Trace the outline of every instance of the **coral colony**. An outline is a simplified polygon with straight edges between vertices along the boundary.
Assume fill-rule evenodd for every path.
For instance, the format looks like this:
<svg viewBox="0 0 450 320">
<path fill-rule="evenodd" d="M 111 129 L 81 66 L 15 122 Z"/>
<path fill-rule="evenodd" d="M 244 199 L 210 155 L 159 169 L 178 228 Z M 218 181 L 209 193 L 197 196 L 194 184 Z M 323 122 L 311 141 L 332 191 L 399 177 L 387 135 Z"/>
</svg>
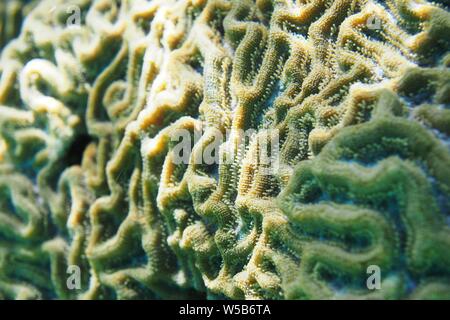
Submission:
<svg viewBox="0 0 450 320">
<path fill-rule="evenodd" d="M 161 299 L 184 298 L 229 299 L 450 299 L 450 11 L 448 1 L 402 0 L 63 0 L 23 1 L 1 1 L 0 7 L 0 299 Z"/>
</svg>

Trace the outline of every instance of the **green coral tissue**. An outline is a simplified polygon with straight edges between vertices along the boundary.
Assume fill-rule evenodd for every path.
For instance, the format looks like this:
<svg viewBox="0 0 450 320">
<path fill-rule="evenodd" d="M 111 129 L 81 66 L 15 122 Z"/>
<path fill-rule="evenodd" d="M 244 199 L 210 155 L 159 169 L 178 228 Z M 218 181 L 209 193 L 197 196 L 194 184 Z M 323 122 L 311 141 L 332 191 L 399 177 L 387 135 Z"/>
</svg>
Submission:
<svg viewBox="0 0 450 320">
<path fill-rule="evenodd" d="M 450 299 L 450 4 L 448 0 L 67 0 L 1 0 L 0 15 L 0 299 L 446 299 Z M 203 156 L 212 151 L 212 161 Z"/>
</svg>

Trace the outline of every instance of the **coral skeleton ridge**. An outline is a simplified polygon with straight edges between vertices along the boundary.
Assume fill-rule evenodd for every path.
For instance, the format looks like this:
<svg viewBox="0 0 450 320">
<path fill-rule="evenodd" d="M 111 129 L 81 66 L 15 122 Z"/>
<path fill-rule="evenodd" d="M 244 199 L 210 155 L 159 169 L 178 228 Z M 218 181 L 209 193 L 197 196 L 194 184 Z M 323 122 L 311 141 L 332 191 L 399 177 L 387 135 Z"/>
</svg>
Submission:
<svg viewBox="0 0 450 320">
<path fill-rule="evenodd" d="M 46 0 L 1 2 L 0 47 L 4 46 L 0 61 L 0 299 L 148 299 L 197 298 L 222 299 L 316 299 L 349 298 L 398 299 L 450 298 L 450 15 L 448 1 L 402 0 L 375 1 L 369 0 Z M 183 164 L 174 161 L 179 152 L 174 136 L 180 129 L 190 133 L 192 151 Z M 381 290 L 367 290 L 368 266 L 378 265 L 382 272 Z M 69 268 L 75 266 L 80 269 L 81 287 L 72 289 L 67 285 Z M 220 148 L 213 163 L 195 161 L 219 142 Z M 262 158 L 263 149 L 278 148 L 276 166 Z M 78 13 L 79 23 L 66 23 Z"/>
</svg>

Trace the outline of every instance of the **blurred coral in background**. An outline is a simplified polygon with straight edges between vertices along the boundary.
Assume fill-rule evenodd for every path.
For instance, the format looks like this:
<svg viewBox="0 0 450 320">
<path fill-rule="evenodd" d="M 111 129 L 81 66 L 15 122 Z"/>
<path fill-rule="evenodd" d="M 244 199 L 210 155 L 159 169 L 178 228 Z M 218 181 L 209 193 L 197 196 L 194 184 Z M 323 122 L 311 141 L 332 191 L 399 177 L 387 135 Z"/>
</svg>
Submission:
<svg viewBox="0 0 450 320">
<path fill-rule="evenodd" d="M 365 0 L 46 0 L 0 2 L 0 167 L 0 299 L 170 299 L 175 298 L 246 299 L 450 299 L 450 15 L 448 1 L 400 0 L 379 1 Z M 188 133 L 190 153 L 184 162 L 173 161 L 179 154 L 174 136 L 181 130 Z M 215 162 L 194 161 L 217 143 L 216 134 L 223 135 Z M 375 289 L 368 286 L 368 270 L 381 270 L 380 282 Z M 266 163 L 260 153 L 268 149 L 277 150 Z M 253 132 L 242 139 L 240 132 Z"/>
</svg>

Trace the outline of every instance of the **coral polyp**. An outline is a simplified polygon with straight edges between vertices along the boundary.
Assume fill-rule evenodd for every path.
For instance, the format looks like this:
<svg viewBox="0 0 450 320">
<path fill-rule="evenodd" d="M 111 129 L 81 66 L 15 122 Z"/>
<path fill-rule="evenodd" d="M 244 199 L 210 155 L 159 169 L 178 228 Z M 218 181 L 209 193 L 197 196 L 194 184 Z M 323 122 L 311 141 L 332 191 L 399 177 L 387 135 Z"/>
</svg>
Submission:
<svg viewBox="0 0 450 320">
<path fill-rule="evenodd" d="M 0 107 L 0 299 L 164 299 L 187 298 L 236 299 L 450 299 L 450 14 L 447 1 L 403 0 L 65 0 L 41 0 L 0 4 L 0 14 L 6 17 L 0 24 Z M 380 288 L 373 290 L 368 286 L 368 270 L 375 267 L 381 270 Z M 189 152 L 180 157 L 179 132 L 186 133 Z M 73 287 L 71 270 L 78 270 L 79 281 Z"/>
</svg>

